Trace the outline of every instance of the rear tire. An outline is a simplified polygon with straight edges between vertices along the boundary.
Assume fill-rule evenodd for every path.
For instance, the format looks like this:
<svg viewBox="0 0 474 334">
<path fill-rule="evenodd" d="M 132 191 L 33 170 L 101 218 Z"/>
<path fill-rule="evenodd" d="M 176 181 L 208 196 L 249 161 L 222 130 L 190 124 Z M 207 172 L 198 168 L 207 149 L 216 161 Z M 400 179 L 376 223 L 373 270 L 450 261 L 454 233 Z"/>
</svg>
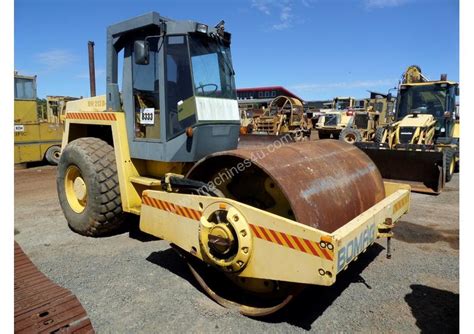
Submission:
<svg viewBox="0 0 474 334">
<path fill-rule="evenodd" d="M 456 165 L 455 159 L 454 156 L 455 153 L 453 149 L 449 148 L 448 147 L 445 151 L 445 180 L 446 182 L 450 182 L 455 171 Z"/>
<path fill-rule="evenodd" d="M 339 140 L 343 141 L 350 144 L 353 144 L 357 142 L 361 142 L 362 141 L 362 137 L 361 133 L 357 129 L 351 128 L 344 128 L 346 129 L 342 130 L 339 136 Z"/>
<path fill-rule="evenodd" d="M 109 235 L 123 227 L 124 216 L 122 206 L 114 151 L 113 147 L 101 139 L 89 137 L 85 137 L 70 142 L 62 152 L 58 167 L 57 188 L 60 204 L 70 228 L 77 233 L 88 236 L 96 237 Z"/>
<path fill-rule="evenodd" d="M 385 128 L 377 128 L 375 132 L 374 139 L 375 143 L 380 144 L 382 143 L 383 136 L 385 131 Z"/>
<path fill-rule="evenodd" d="M 44 157 L 48 163 L 52 165 L 56 165 L 59 163 L 61 152 L 61 147 L 56 145 L 48 148 L 46 152 Z"/>
</svg>

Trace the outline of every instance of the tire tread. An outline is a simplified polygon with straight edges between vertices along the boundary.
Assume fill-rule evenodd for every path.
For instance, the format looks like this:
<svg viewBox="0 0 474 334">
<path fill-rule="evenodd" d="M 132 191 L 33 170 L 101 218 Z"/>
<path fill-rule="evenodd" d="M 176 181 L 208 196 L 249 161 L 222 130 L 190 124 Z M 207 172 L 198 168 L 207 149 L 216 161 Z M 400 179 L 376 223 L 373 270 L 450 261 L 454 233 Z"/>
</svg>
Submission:
<svg viewBox="0 0 474 334">
<path fill-rule="evenodd" d="M 89 198 L 89 201 L 96 201 L 91 206 L 84 231 L 78 231 L 69 224 L 75 231 L 88 236 L 100 236 L 109 235 L 123 226 L 124 216 L 120 194 L 114 148 L 106 142 L 98 138 L 90 137 L 84 137 L 73 141 L 68 144 L 65 149 L 75 151 L 80 154 L 81 159 L 84 159 L 86 164 L 92 166 L 92 171 L 86 172 L 82 177 L 94 179 L 97 185 L 98 194 L 96 193 L 95 198 Z M 68 206 L 66 197 L 62 199 L 60 194 L 60 201 L 65 202 Z M 61 160 L 59 164 L 69 162 Z M 58 191 L 60 186 L 58 182 Z"/>
</svg>

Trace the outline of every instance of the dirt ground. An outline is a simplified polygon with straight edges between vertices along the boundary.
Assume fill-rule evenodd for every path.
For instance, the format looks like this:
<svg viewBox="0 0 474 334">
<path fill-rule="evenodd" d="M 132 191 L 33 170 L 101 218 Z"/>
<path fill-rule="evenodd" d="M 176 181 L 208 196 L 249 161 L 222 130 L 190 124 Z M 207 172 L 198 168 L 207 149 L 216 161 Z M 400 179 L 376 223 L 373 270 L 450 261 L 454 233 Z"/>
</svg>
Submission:
<svg viewBox="0 0 474 334">
<path fill-rule="evenodd" d="M 39 269 L 57 283 L 71 290 L 79 299 L 87 311 L 97 332 L 102 333 L 195 332 L 268 332 L 274 333 L 293 332 L 454 332 L 458 332 L 459 304 L 459 179 L 457 174 L 440 196 L 413 194 L 410 213 L 404 216 L 396 228 L 392 260 L 385 257 L 385 241 L 379 241 L 338 277 L 336 284 L 331 287 L 310 287 L 286 308 L 270 318 L 255 320 L 223 308 L 206 296 L 198 287 L 186 266 L 165 241 L 149 238 L 135 229 L 115 236 L 97 239 L 83 237 L 72 232 L 68 227 L 57 200 L 55 180 L 56 167 L 44 166 L 15 171 L 15 239 Z"/>
</svg>

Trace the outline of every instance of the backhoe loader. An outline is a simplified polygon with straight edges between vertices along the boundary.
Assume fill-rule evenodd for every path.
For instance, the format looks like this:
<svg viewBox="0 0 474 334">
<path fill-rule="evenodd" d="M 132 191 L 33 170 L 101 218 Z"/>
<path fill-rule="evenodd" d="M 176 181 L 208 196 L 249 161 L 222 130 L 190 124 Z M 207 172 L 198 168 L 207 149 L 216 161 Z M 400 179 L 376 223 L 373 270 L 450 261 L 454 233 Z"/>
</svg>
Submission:
<svg viewBox="0 0 474 334">
<path fill-rule="evenodd" d="M 373 143 L 356 143 L 375 163 L 385 179 L 396 180 L 411 184 L 413 191 L 440 194 L 446 182 L 450 181 L 457 167 L 459 156 L 459 124 L 457 120 L 456 97 L 458 93 L 458 83 L 447 80 L 446 75 L 442 75 L 439 81 L 430 81 L 421 73 L 421 69 L 417 66 L 410 66 L 403 75 L 403 80 L 399 87 L 399 93 L 396 110 L 396 121 L 377 128 Z"/>
<path fill-rule="evenodd" d="M 108 235 L 122 228 L 128 214 L 139 215 L 141 231 L 168 241 L 189 265 L 191 272 L 207 294 L 218 303 L 250 316 L 263 316 L 276 312 L 291 301 L 307 284 L 331 286 L 340 273 L 378 238 L 387 237 L 388 247 L 394 224 L 409 209 L 410 195 L 409 186 L 385 182 L 371 160 L 355 146 L 333 140 L 275 144 L 271 147 L 237 148 L 240 124 L 230 46 L 232 36 L 225 30 L 223 20 L 214 28 L 196 21 L 175 21 L 153 12 L 110 26 L 107 30 L 107 78 L 106 95 L 68 102 L 60 162 L 58 168 L 57 187 L 60 204 L 70 228 L 80 234 L 93 237 Z M 121 90 L 118 83 L 118 56 L 123 53 L 123 77 Z"/>
</svg>

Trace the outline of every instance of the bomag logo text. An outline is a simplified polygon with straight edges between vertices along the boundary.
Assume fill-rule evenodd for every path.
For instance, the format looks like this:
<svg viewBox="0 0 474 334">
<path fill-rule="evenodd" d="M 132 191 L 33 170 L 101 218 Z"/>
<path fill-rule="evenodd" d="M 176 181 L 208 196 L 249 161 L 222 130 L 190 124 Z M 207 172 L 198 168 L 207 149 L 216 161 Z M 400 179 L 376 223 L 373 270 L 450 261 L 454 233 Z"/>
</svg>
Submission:
<svg viewBox="0 0 474 334">
<path fill-rule="evenodd" d="M 369 245 L 374 242 L 375 238 L 375 224 L 366 227 L 357 237 L 353 239 L 338 251 L 337 272 L 340 272 L 347 264 L 351 262 L 353 258 L 359 254 Z"/>
</svg>

